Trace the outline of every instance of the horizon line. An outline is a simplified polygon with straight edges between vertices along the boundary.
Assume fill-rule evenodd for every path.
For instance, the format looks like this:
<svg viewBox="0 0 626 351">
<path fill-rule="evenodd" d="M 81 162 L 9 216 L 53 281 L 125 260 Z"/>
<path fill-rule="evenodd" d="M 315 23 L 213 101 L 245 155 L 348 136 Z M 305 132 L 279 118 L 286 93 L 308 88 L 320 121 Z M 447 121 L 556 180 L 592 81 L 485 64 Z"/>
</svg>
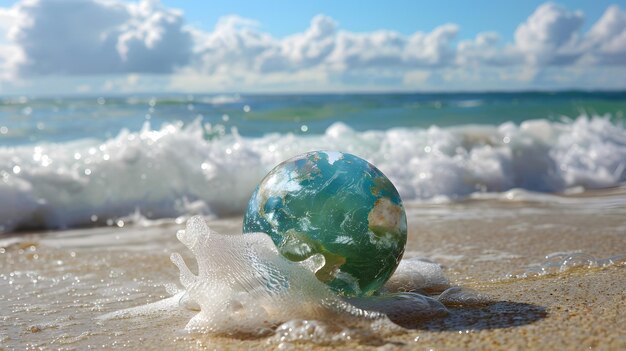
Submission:
<svg viewBox="0 0 626 351">
<path fill-rule="evenodd" d="M 558 94 L 571 93 L 594 94 L 626 94 L 626 88 L 614 89 L 592 89 L 570 88 L 564 89 L 561 88 L 557 89 L 523 89 L 501 90 L 434 90 L 430 91 L 426 90 L 376 90 L 366 91 L 360 90 L 332 91 L 279 91 L 281 90 L 263 92 L 257 91 L 235 91 L 213 92 L 209 91 L 203 92 L 168 91 L 156 92 L 110 92 L 106 93 L 82 92 L 55 94 L 46 93 L 40 94 L 21 94 L 17 93 L 9 94 L 1 94 L 0 99 L 13 97 L 40 98 L 71 98 L 82 97 L 86 98 L 134 96 L 203 95 L 211 95 L 215 96 L 226 95 L 263 96 L 288 96 L 307 95 L 311 96 L 320 95 L 433 95 L 437 94 L 442 95 L 473 94 L 479 95 L 484 94 L 499 94 L 503 95 L 516 94 Z"/>
</svg>

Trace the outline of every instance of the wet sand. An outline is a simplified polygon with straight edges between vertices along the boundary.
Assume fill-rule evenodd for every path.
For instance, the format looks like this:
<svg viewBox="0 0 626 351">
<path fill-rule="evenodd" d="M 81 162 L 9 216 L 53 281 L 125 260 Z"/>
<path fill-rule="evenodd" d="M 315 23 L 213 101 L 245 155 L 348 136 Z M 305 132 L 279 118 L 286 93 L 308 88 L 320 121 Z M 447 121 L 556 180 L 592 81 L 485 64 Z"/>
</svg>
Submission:
<svg viewBox="0 0 626 351">
<path fill-rule="evenodd" d="M 414 349 L 590 349 L 626 350 L 626 278 L 625 263 L 622 255 L 626 253 L 626 197 L 622 188 L 611 192 L 563 198 L 568 201 L 551 203 L 527 201 L 476 200 L 453 204 L 407 206 L 410 233 L 405 257 L 425 257 L 443 265 L 445 273 L 452 283 L 487 295 L 494 302 L 480 306 L 461 306 L 452 308 L 448 317 L 404 325 L 408 330 L 390 335 L 370 335 L 334 345 L 280 343 L 272 338 L 250 338 L 244 339 L 187 334 L 182 329 L 194 313 L 185 310 L 149 317 L 103 321 L 96 319 L 105 313 L 157 301 L 169 296 L 167 286 L 178 282 L 178 271 L 169 260 L 169 254 L 176 250 L 190 260 L 188 253 L 176 239 L 177 224 L 90 229 L 5 236 L 0 244 L 0 307 L 0 349 L 162 349 Z M 544 263 L 546 255 L 556 252 L 579 252 L 580 266 L 537 276 L 529 266 Z M 209 221 L 213 229 L 225 233 L 239 231 L 241 218 Z M 588 255 L 590 260 L 614 257 L 616 262 L 606 267 L 587 267 L 583 254 Z"/>
</svg>

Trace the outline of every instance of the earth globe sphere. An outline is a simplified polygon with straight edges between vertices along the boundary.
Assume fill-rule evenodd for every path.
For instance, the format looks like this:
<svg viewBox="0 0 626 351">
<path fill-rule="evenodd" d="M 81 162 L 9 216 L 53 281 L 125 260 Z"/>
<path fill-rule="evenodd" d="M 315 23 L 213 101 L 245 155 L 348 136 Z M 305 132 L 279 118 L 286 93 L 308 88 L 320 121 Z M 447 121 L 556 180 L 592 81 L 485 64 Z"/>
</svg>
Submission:
<svg viewBox="0 0 626 351">
<path fill-rule="evenodd" d="M 314 151 L 297 156 L 278 165 L 264 177 L 252 195 L 244 216 L 243 233 L 263 232 L 269 235 L 282 255 L 291 261 L 302 261 L 316 254 L 322 254 L 326 263 L 316 273 L 317 278 L 328 285 L 333 290 L 344 296 L 363 296 L 372 294 L 382 287 L 394 272 L 403 255 L 407 237 L 407 226 L 406 215 L 399 193 L 389 179 L 377 168 L 363 159 L 351 154 L 337 151 Z"/>
</svg>

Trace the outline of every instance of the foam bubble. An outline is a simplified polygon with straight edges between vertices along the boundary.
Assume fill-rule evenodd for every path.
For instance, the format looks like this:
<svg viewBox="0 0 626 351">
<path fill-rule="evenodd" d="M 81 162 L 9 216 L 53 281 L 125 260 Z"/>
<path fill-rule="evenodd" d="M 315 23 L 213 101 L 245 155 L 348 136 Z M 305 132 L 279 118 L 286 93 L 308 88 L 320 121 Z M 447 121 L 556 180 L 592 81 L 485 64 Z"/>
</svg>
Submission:
<svg viewBox="0 0 626 351">
<path fill-rule="evenodd" d="M 611 266 L 622 266 L 626 265 L 626 254 L 618 255 L 605 258 L 597 258 L 583 252 L 575 251 L 577 252 L 557 252 L 546 255 L 545 259 L 542 263 L 530 265 L 522 269 L 506 274 L 504 278 L 511 279 L 519 279 L 542 276 L 551 275 L 568 272 L 575 269 L 587 268 L 599 268 Z"/>
</svg>

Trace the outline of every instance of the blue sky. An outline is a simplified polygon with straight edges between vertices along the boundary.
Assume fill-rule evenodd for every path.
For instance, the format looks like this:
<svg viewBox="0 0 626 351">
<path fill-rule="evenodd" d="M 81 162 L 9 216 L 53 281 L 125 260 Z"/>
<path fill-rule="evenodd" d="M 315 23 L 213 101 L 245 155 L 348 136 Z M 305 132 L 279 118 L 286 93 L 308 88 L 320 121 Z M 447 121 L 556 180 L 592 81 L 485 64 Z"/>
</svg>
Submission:
<svg viewBox="0 0 626 351">
<path fill-rule="evenodd" d="M 255 19 L 261 23 L 262 29 L 276 36 L 281 37 L 303 30 L 313 16 L 321 13 L 336 19 L 343 29 L 358 32 L 364 32 L 382 29 L 390 29 L 408 35 L 418 30 L 430 30 L 444 23 L 450 22 L 458 24 L 461 28 L 458 39 L 468 39 L 483 31 L 494 31 L 500 33 L 503 39 L 511 40 L 517 26 L 545 1 L 535 0 L 513 1 L 476 0 L 468 1 L 459 0 L 425 1 L 413 0 L 393 1 L 353 0 L 333 1 L 329 0 L 315 1 L 248 1 L 230 0 L 208 1 L 164 0 L 162 4 L 183 10 L 189 23 L 210 31 L 221 16 L 233 14 Z M 624 9 L 626 1 L 586 0 L 557 2 L 573 10 L 582 10 L 585 14 L 586 22 L 583 27 L 584 32 L 598 19 L 610 4 L 621 4 Z"/>
<path fill-rule="evenodd" d="M 626 89 L 626 1 L 435 1 L 276 1 L 88 0 L 34 0 L 0 1 L 0 94 L 61 95 L 157 92 L 265 92 L 434 91 L 597 89 Z"/>
</svg>

